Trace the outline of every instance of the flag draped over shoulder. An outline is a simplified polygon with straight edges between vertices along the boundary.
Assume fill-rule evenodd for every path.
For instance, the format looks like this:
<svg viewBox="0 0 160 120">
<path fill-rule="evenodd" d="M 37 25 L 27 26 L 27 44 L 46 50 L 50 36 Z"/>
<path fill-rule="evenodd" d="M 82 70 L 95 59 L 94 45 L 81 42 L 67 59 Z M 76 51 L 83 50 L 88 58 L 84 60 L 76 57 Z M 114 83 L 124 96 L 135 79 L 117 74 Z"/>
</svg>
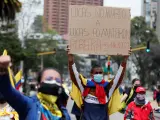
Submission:
<svg viewBox="0 0 160 120">
<path fill-rule="evenodd" d="M 119 88 L 117 88 L 113 93 L 110 99 L 108 106 L 108 114 L 110 115 L 114 113 L 118 112 L 121 106 L 121 98 L 122 96 L 119 91 Z"/>
<path fill-rule="evenodd" d="M 81 107 L 83 104 L 82 92 L 80 92 L 84 90 L 83 86 L 82 85 L 80 89 L 78 86 L 76 86 L 72 81 L 72 89 L 70 94 L 72 98 L 78 107 L 81 109 Z M 81 79 L 84 85 L 85 84 L 86 86 L 87 83 L 85 78 L 80 74 Z"/>
<path fill-rule="evenodd" d="M 14 88 L 19 89 L 19 88 L 21 85 L 22 71 L 21 70 L 17 73 L 15 77 L 14 76 L 12 71 L 10 67 L 8 67 L 8 71 L 10 79 L 11 84 Z M 4 56 L 8 54 L 6 49 L 5 51 L 4 49 L 3 56 Z"/>
<path fill-rule="evenodd" d="M 113 93 L 109 101 L 108 108 L 108 114 L 110 115 L 115 113 L 118 112 L 121 106 L 121 101 L 120 103 L 122 95 L 120 94 L 119 89 L 118 87 Z M 79 88 L 73 83 L 72 84 L 72 90 L 70 94 L 72 98 L 78 107 L 81 108 L 82 104 L 83 104 L 83 100 L 81 92 Z M 80 74 L 81 78 L 82 79 L 86 79 L 81 75 Z"/>
<path fill-rule="evenodd" d="M 109 100 L 108 103 L 109 101 L 108 105 L 109 103 L 107 110 L 108 108 L 109 114 L 109 115 L 114 114 L 112 113 L 118 112 L 121 105 L 120 101 L 121 97 L 118 86 L 119 86 L 119 85 L 123 79 L 124 74 L 126 66 L 126 63 L 122 63 L 117 72 L 117 73 L 112 81 L 108 81 L 110 85 L 111 85 L 109 90 L 108 93 L 109 94 L 108 97 Z M 72 76 L 72 90 L 70 94 L 72 98 L 78 107 L 81 108 L 81 107 L 83 103 L 83 98 L 82 94 L 84 91 L 85 86 L 89 84 L 88 83 L 89 81 L 82 76 L 84 75 L 79 74 L 75 65 L 74 63 L 72 66 L 73 73 L 71 75 L 74 75 L 74 77 Z"/>
</svg>

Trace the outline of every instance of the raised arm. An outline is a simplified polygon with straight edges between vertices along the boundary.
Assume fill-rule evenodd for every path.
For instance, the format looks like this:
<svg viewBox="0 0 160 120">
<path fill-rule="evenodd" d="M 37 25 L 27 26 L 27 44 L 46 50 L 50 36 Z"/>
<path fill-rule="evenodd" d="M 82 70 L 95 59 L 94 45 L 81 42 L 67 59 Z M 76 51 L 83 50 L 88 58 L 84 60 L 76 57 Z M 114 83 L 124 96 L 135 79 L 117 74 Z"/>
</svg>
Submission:
<svg viewBox="0 0 160 120">
<path fill-rule="evenodd" d="M 23 95 L 18 91 L 12 87 L 10 81 L 8 73 L 7 68 L 10 62 L 11 61 L 9 56 L 0 56 L 0 91 L 1 93 L 4 97 L 7 102 L 18 112 L 19 116 L 26 116 L 29 108 L 30 108 L 31 104 L 30 104 L 32 100 L 29 98 Z"/>
<path fill-rule="evenodd" d="M 69 48 L 67 48 L 68 60 L 68 66 L 71 79 L 73 83 L 77 86 L 79 85 L 77 84 L 76 80 L 73 69 L 72 68 L 73 63 L 74 65 L 74 60 L 73 55 L 69 53 Z"/>
<path fill-rule="evenodd" d="M 79 73 L 76 67 L 76 64 L 74 63 L 74 59 L 72 54 L 69 53 L 69 48 L 67 49 L 68 55 L 68 64 L 70 76 L 72 81 L 80 90 L 82 93 L 84 90 L 84 88 L 82 83 L 83 81 L 81 78 Z"/>
<path fill-rule="evenodd" d="M 129 56 L 125 56 L 123 61 L 120 66 L 115 77 L 114 78 L 110 83 L 109 88 L 109 100 L 112 95 L 115 89 L 118 88 L 121 83 L 123 79 L 126 68 L 126 66 L 127 60 Z"/>
</svg>

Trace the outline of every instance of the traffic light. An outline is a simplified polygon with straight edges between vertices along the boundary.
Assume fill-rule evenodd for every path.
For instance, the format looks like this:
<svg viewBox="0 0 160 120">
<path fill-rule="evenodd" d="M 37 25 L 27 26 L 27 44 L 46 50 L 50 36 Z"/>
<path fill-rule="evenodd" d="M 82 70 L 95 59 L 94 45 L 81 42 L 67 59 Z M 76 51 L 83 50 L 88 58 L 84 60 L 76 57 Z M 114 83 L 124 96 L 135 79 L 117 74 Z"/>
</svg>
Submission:
<svg viewBox="0 0 160 120">
<path fill-rule="evenodd" d="M 150 41 L 147 41 L 147 45 L 146 52 L 150 52 Z"/>
<path fill-rule="evenodd" d="M 108 72 L 110 72 L 110 62 L 108 62 Z"/>
</svg>

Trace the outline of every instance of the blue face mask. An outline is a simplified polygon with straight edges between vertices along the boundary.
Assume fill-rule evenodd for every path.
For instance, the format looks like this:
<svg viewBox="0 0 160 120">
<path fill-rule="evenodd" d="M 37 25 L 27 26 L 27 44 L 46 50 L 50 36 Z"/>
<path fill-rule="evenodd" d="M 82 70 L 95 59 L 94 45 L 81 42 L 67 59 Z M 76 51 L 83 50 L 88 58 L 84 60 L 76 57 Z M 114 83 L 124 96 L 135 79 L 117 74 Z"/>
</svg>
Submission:
<svg viewBox="0 0 160 120">
<path fill-rule="evenodd" d="M 94 77 L 94 81 L 98 83 L 100 83 L 103 79 L 103 74 L 95 74 Z"/>
</svg>

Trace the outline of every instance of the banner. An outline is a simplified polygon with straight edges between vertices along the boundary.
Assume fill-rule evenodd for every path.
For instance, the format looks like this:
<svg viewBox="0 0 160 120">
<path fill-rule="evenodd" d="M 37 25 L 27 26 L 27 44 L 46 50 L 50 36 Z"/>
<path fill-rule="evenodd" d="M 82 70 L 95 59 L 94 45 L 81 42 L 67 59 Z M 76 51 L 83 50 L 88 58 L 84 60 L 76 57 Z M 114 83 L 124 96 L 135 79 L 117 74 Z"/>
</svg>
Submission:
<svg viewBox="0 0 160 120">
<path fill-rule="evenodd" d="M 130 9 L 128 8 L 115 8 L 111 7 L 93 6 L 88 6 L 70 5 L 69 10 L 69 20 L 68 35 L 70 50 L 71 48 L 70 52 L 74 54 L 84 54 L 105 55 L 118 55 L 116 54 L 128 55 L 128 51 L 130 48 Z"/>
</svg>

